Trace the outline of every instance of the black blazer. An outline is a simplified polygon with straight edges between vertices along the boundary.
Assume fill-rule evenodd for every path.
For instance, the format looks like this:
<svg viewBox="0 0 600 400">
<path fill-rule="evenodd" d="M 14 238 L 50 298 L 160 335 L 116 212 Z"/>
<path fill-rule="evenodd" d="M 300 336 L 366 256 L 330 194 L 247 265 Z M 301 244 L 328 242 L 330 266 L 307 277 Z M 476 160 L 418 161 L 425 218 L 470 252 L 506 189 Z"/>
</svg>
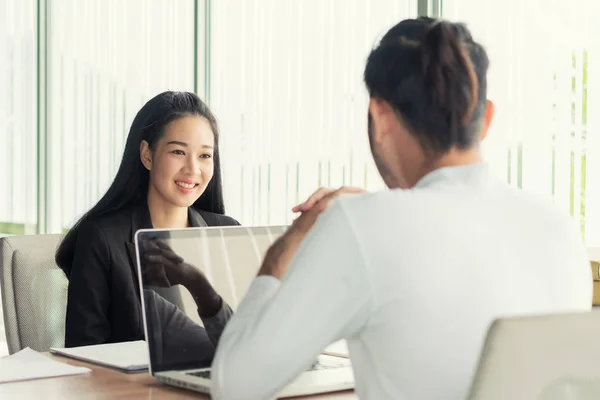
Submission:
<svg viewBox="0 0 600 400">
<path fill-rule="evenodd" d="M 147 204 L 142 204 L 86 221 L 80 228 L 77 238 L 75 251 L 69 278 L 65 333 L 65 347 L 71 347 L 95 344 L 120 342 L 144 339 L 143 323 L 135 254 L 134 237 L 137 230 L 153 228 Z M 208 226 L 221 226 L 240 225 L 237 221 L 227 216 L 201 211 L 189 207 L 189 222 L 191 226 L 202 226 L 200 215 Z"/>
</svg>

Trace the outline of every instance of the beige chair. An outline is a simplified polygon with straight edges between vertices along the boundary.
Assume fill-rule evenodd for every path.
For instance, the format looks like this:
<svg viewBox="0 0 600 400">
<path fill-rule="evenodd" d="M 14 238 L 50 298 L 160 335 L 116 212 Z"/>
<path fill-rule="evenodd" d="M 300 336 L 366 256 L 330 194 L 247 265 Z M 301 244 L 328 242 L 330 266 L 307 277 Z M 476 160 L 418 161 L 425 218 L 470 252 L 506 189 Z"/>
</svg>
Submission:
<svg viewBox="0 0 600 400">
<path fill-rule="evenodd" d="M 507 399 L 540 400 L 575 400 L 600 399 L 600 311 L 568 314 L 500 319 L 493 323 L 488 333 L 474 380 L 471 389 L 469 400 L 503 400 Z"/>
<path fill-rule="evenodd" d="M 0 238 L 0 289 L 8 349 L 10 354 L 27 347 L 40 351 L 47 351 L 51 347 L 64 347 L 64 330 L 68 281 L 54 261 L 54 255 L 62 235 L 27 235 Z"/>
</svg>

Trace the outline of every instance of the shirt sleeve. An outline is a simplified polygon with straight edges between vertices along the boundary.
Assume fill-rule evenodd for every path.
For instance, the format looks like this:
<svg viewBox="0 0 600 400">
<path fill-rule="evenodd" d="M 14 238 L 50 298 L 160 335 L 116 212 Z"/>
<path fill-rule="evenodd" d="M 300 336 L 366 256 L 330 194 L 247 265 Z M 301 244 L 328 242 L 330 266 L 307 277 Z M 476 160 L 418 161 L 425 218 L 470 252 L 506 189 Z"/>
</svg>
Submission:
<svg viewBox="0 0 600 400">
<path fill-rule="evenodd" d="M 218 400 L 251 399 L 266 399 L 274 396 L 304 370 L 308 368 L 323 349 L 334 341 L 356 335 L 365 324 L 369 314 L 371 294 L 371 287 L 361 246 L 343 207 L 343 203 L 339 200 L 333 207 L 319 217 L 315 225 L 303 241 L 282 282 L 271 276 L 261 276 L 254 280 L 247 294 L 222 334 L 212 368 L 212 398 Z"/>
</svg>

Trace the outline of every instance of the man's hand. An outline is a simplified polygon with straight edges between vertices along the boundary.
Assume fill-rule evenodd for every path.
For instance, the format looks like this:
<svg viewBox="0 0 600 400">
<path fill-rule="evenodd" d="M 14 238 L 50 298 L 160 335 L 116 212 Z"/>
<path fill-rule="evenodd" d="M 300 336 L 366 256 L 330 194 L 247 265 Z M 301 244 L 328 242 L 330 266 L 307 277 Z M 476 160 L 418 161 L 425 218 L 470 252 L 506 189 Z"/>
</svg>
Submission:
<svg viewBox="0 0 600 400">
<path fill-rule="evenodd" d="M 292 211 L 301 213 L 284 235 L 279 238 L 268 250 L 258 275 L 271 275 L 278 279 L 282 279 L 290 262 L 305 236 L 313 226 L 319 215 L 333 204 L 333 203 L 340 195 L 347 194 L 354 194 L 365 193 L 364 189 L 352 187 L 342 187 L 336 190 L 321 188 L 314 193 L 304 202 L 294 207 Z"/>
<path fill-rule="evenodd" d="M 343 194 L 358 194 L 367 192 L 364 189 L 355 187 L 347 187 L 343 186 L 338 189 L 320 188 L 316 191 L 304 202 L 295 206 L 292 210 L 294 212 L 307 212 L 315 207 L 322 212 L 330 206 L 336 198 Z"/>
<path fill-rule="evenodd" d="M 294 212 L 301 212 L 302 214 L 293 223 L 290 229 L 295 231 L 294 233 L 303 237 L 311 229 L 319 215 L 331 206 L 338 197 L 345 194 L 359 194 L 367 192 L 363 189 L 354 187 L 341 187 L 337 190 L 325 188 L 320 188 L 315 192 L 304 202 L 296 206 L 291 210 Z"/>
</svg>

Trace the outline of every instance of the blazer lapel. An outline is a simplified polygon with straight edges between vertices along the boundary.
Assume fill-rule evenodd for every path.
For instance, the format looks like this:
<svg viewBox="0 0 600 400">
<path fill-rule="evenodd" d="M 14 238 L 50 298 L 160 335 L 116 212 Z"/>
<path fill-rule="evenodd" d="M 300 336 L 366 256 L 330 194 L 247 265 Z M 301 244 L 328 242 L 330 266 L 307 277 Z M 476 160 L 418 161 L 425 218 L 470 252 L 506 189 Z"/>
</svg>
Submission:
<svg viewBox="0 0 600 400">
<path fill-rule="evenodd" d="M 191 228 L 192 227 L 205 227 L 209 226 L 207 222 L 199 212 L 192 207 L 188 207 L 188 220 Z"/>
<path fill-rule="evenodd" d="M 133 268 L 133 272 L 135 277 L 137 277 L 137 264 L 135 247 L 134 243 L 130 242 L 126 242 L 126 246 L 128 255 L 130 260 L 130 264 Z"/>
</svg>

